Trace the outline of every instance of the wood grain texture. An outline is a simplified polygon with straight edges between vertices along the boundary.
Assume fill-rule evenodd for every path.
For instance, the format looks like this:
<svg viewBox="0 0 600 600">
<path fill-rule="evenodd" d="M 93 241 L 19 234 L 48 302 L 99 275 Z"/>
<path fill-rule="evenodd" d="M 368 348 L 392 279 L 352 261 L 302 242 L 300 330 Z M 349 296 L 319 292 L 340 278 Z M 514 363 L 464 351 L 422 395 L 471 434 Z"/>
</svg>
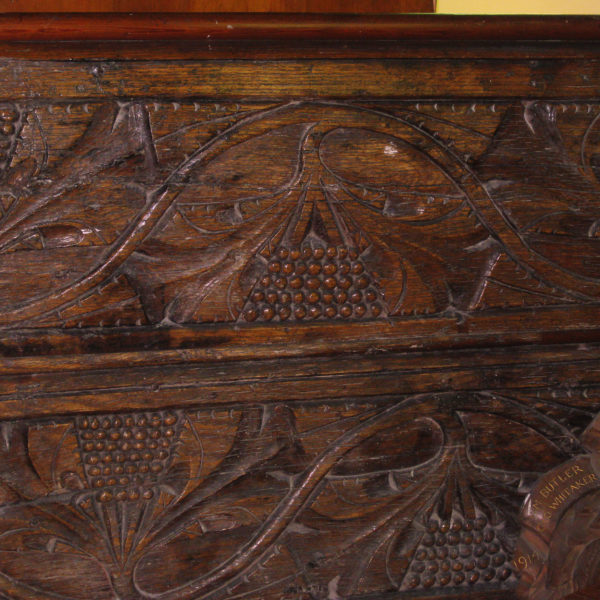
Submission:
<svg viewBox="0 0 600 600">
<path fill-rule="evenodd" d="M 498 16 L 414 15 L 350 15 L 304 14 L 290 15 L 264 14 L 187 14 L 167 13 L 129 14 L 119 13 L 105 14 L 49 13 L 15 14 L 0 14 L 0 39 L 18 42 L 31 41 L 81 42 L 92 40 L 167 40 L 171 41 L 201 39 L 210 34 L 212 40 L 222 39 L 252 41 L 283 39 L 287 41 L 315 40 L 320 45 L 332 39 L 361 40 L 390 40 L 403 43 L 418 40 L 425 42 L 425 46 L 437 41 L 471 42 L 526 41 L 539 43 L 596 41 L 600 27 L 600 16 L 553 16 L 540 18 L 523 15 Z M 77 53 L 77 46 L 71 46 L 73 51 Z M 354 48 L 349 48 L 350 54 L 354 53 Z"/>
<path fill-rule="evenodd" d="M 156 12 L 191 12 L 239 12 L 262 13 L 266 12 L 301 13 L 352 13 L 357 14 L 380 13 L 429 13 L 435 11 L 434 0 L 286 0 L 115 0 L 84 0 L 77 2 L 70 0 L 45 0 L 42 6 L 39 0 L 0 0 L 0 12 L 9 12 L 36 13 L 43 12 L 133 12 L 137 13 Z"/>
<path fill-rule="evenodd" d="M 72 14 L 61 18 L 6 16 L 0 71 L 0 597 L 16 599 L 123 600 L 243 599 L 247 600 L 552 599 L 594 597 L 597 544 L 598 416 L 600 412 L 600 129 L 598 20 L 525 20 L 511 33 L 505 20 L 307 18 L 255 17 L 110 16 L 106 22 Z M 573 481 L 578 493 L 565 494 L 564 482 Z"/>
</svg>

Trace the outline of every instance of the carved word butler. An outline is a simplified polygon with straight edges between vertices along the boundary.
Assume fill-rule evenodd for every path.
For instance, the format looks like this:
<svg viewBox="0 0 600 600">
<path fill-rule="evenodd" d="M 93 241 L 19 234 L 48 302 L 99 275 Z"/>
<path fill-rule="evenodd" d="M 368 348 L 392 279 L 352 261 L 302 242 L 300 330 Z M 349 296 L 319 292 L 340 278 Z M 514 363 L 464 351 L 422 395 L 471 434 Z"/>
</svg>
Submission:
<svg viewBox="0 0 600 600">
<path fill-rule="evenodd" d="M 524 526 L 513 563 L 521 570 L 520 596 L 534 600 L 559 600 L 575 593 L 581 593 L 575 598 L 594 598 L 600 588 L 600 416 L 596 418 L 582 436 L 582 441 L 589 454 L 575 458 L 551 471 L 541 479 L 525 502 L 522 514 Z"/>
</svg>

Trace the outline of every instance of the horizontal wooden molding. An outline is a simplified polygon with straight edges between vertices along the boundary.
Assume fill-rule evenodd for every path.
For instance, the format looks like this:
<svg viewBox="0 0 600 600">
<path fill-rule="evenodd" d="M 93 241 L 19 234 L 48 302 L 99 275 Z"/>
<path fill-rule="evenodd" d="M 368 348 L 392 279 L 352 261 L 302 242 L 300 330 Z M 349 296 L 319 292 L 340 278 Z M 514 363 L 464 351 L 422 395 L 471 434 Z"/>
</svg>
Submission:
<svg viewBox="0 0 600 600">
<path fill-rule="evenodd" d="M 0 41 L 152 40 L 200 40 L 208 38 L 215 40 L 287 40 L 362 40 L 367 39 L 405 41 L 428 40 L 488 41 L 597 41 L 600 34 L 600 17 L 463 16 L 443 15 L 342 15 L 215 13 L 197 14 L 158 13 L 138 14 L 104 13 L 34 13 L 30 14 L 5 14 L 0 16 Z"/>
</svg>

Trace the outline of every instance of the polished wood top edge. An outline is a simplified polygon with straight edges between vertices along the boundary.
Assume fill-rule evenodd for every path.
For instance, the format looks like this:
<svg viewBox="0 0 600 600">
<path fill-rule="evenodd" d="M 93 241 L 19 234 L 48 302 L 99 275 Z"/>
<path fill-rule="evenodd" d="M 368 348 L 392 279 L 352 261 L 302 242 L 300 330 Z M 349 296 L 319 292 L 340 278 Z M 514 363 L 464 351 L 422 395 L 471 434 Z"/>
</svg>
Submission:
<svg viewBox="0 0 600 600">
<path fill-rule="evenodd" d="M 336 40 L 453 41 L 598 41 L 600 37 L 600 16 L 507 16 L 411 15 L 351 15 L 215 13 L 180 14 L 176 13 L 148 13 L 144 14 L 124 13 L 15 13 L 0 15 L 0 41 L 69 41 L 136 40 L 141 41 L 164 40 L 228 40 L 232 41 L 297 40 Z"/>
</svg>

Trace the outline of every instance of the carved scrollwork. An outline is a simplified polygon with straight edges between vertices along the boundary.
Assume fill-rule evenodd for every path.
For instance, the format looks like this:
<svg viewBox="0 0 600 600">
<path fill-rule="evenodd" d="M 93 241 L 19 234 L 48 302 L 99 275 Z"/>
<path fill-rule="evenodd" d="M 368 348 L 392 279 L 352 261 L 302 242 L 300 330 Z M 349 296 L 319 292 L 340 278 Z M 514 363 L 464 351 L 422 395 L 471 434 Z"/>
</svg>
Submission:
<svg viewBox="0 0 600 600">
<path fill-rule="evenodd" d="M 93 598 L 116 600 L 207 598 L 353 598 L 383 592 L 493 593 L 516 588 L 518 571 L 512 558 L 519 530 L 518 508 L 542 472 L 584 451 L 579 436 L 599 406 L 591 399 L 562 404 L 547 397 L 476 392 L 429 394 L 355 402 L 259 405 L 77 416 L 47 421 L 5 422 L 2 427 L 0 486 L 0 592 L 10 598 Z M 522 451 L 502 446 L 505 435 L 519 435 Z"/>
<path fill-rule="evenodd" d="M 579 106 L 533 101 L 489 104 L 307 101 L 221 106 L 198 102 L 114 101 L 5 104 L 5 159 L 2 165 L 0 240 L 2 286 L 1 317 L 3 327 L 72 327 L 235 322 L 271 322 L 406 318 L 417 313 L 464 319 L 478 310 L 596 303 L 600 294 L 600 273 L 597 269 L 599 219 L 597 165 L 600 145 L 597 104 Z M 19 277 L 25 265 L 35 271 L 26 282 Z"/>
</svg>

